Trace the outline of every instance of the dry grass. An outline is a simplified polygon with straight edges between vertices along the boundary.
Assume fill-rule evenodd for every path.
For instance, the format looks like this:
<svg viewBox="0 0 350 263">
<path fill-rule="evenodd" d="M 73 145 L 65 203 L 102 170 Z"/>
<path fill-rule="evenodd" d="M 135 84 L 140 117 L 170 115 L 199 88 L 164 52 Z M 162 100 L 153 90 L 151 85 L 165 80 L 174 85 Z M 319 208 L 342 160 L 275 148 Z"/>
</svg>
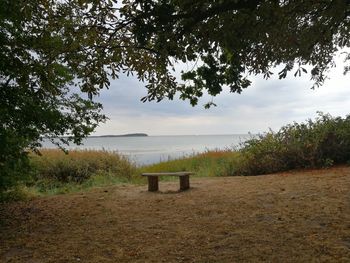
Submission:
<svg viewBox="0 0 350 263">
<path fill-rule="evenodd" d="M 71 192 L 75 192 L 85 190 L 88 188 L 106 186 L 121 183 L 134 182 L 139 182 L 140 180 L 137 175 L 136 165 L 131 162 L 125 157 L 115 152 L 91 150 L 72 150 L 67 154 L 60 150 L 56 149 L 43 149 L 40 156 L 33 154 L 30 155 L 30 163 L 32 168 L 32 180 L 19 186 L 18 189 L 25 194 L 34 195 L 47 195 Z"/>
<path fill-rule="evenodd" d="M 31 164 L 36 168 L 39 179 L 44 178 L 55 179 L 63 181 L 83 181 L 95 174 L 102 173 L 112 173 L 118 176 L 130 179 L 134 172 L 135 166 L 125 157 L 116 153 L 107 151 L 87 150 L 70 150 L 67 155 L 62 151 L 58 149 L 43 149 L 40 156 L 33 154 L 30 157 Z"/>
<path fill-rule="evenodd" d="M 234 161 L 238 154 L 237 152 L 226 150 L 228 151 L 216 151 L 209 151 L 191 156 L 186 157 L 159 163 L 139 168 L 140 172 L 163 172 L 192 171 L 196 173 L 196 177 L 228 176 L 233 175 L 234 169 L 233 165 Z"/>
<path fill-rule="evenodd" d="M 350 167 L 339 167 L 326 170 L 312 170 L 263 176 L 245 177 L 199 178 L 191 180 L 193 188 L 186 192 L 177 193 L 178 183 L 172 182 L 160 183 L 161 193 L 148 193 L 145 186 L 119 186 L 95 189 L 89 192 L 39 198 L 30 201 L 7 204 L 0 208 L 0 217 L 2 221 L 0 237 L 0 262 L 179 262 L 350 262 Z"/>
</svg>

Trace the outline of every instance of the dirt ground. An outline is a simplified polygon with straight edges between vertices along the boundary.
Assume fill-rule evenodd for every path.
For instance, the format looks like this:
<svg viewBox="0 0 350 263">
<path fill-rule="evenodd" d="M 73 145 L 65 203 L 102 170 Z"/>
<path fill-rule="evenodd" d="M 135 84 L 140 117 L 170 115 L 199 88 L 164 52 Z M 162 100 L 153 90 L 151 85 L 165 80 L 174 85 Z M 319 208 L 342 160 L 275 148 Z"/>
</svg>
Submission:
<svg viewBox="0 0 350 263">
<path fill-rule="evenodd" d="M 326 170 L 313 170 L 252 177 L 242 177 L 191 179 L 191 190 L 184 192 L 177 192 L 178 182 L 160 183 L 161 193 L 149 193 L 146 186 L 119 186 L 95 189 L 89 192 L 40 198 L 29 201 L 9 204 L 1 207 L 0 216 L 2 223 L 0 231 L 0 262 L 181 262 L 350 262 L 350 167 L 339 167 Z"/>
</svg>

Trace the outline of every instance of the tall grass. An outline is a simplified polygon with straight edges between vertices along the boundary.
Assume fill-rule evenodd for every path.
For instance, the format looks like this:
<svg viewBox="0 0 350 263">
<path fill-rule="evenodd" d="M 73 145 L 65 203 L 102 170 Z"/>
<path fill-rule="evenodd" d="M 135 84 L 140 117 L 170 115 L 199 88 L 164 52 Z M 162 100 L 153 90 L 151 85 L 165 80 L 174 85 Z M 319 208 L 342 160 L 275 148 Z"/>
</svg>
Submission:
<svg viewBox="0 0 350 263">
<path fill-rule="evenodd" d="M 28 184 L 41 192 L 62 192 L 71 191 L 83 188 L 94 186 L 108 185 L 120 182 L 131 182 L 136 174 L 136 166 L 125 157 L 114 152 L 90 150 L 72 150 L 67 154 L 60 150 L 56 149 L 42 149 L 40 155 L 30 154 L 30 164 L 32 168 L 32 182 Z"/>
<path fill-rule="evenodd" d="M 190 171 L 195 172 L 195 176 L 199 177 L 218 176 L 228 176 L 233 175 L 234 169 L 233 165 L 233 161 L 236 157 L 237 153 L 229 150 L 222 151 L 218 150 L 214 151 L 209 151 L 195 155 L 190 156 L 159 163 L 139 168 L 139 172 L 165 172 Z"/>
<path fill-rule="evenodd" d="M 30 164 L 32 168 L 32 180 L 24 188 L 26 192 L 34 195 L 41 194 L 54 194 L 78 191 L 93 187 L 104 186 L 120 183 L 131 183 L 135 184 L 146 183 L 146 179 L 140 176 L 142 172 L 161 172 L 194 171 L 196 177 L 219 176 L 226 176 L 233 175 L 234 168 L 232 165 L 237 153 L 230 151 L 208 151 L 203 153 L 146 166 L 138 167 L 123 156 L 113 152 L 89 150 L 78 151 L 76 150 L 70 151 L 66 154 L 60 150 L 52 149 L 43 149 L 40 156 L 33 154 L 30 157 Z M 165 177 L 160 180 L 170 180 L 174 177 Z"/>
</svg>

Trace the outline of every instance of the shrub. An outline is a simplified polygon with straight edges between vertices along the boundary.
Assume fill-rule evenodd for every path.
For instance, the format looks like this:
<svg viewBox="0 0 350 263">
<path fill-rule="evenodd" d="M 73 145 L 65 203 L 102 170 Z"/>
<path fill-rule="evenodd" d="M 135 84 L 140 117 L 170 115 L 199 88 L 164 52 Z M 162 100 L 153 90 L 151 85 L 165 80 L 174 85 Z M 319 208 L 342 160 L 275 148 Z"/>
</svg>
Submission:
<svg viewBox="0 0 350 263">
<path fill-rule="evenodd" d="M 3 129 L 3 127 L 0 127 L 0 195 L 16 185 L 27 178 L 28 165 L 27 152 L 21 150 L 26 147 L 28 143 L 26 139 L 20 137 L 16 134 Z"/>
<path fill-rule="evenodd" d="M 125 157 L 116 153 L 104 151 L 83 150 L 81 151 L 73 150 L 68 152 L 67 154 L 60 150 L 52 149 L 41 150 L 41 156 L 33 154 L 30 157 L 30 162 L 35 171 L 35 181 L 42 180 L 54 180 L 65 183 L 72 182 L 81 183 L 88 180 L 91 177 L 95 175 L 111 175 L 124 178 L 130 180 L 135 170 L 135 166 Z"/>
<path fill-rule="evenodd" d="M 302 124 L 295 123 L 282 127 L 277 133 L 270 131 L 244 142 L 240 151 L 241 155 L 235 162 L 236 169 L 235 174 L 249 175 L 270 173 L 298 168 L 319 167 L 328 167 L 334 164 L 345 163 L 350 160 L 350 115 L 343 119 L 339 117 L 335 118 L 328 114 L 319 113 L 319 115 L 314 121 L 310 120 Z"/>
</svg>

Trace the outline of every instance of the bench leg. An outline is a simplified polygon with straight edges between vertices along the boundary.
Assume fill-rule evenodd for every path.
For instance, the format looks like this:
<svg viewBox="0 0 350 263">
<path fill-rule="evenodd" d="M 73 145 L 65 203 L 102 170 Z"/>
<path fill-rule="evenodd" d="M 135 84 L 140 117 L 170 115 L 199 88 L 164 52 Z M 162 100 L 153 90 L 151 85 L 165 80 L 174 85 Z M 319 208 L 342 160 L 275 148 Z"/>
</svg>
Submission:
<svg viewBox="0 0 350 263">
<path fill-rule="evenodd" d="M 149 191 L 153 192 L 158 191 L 159 187 L 158 180 L 158 176 L 148 176 L 148 191 Z"/>
<path fill-rule="evenodd" d="M 186 176 L 182 176 L 178 177 L 180 178 L 180 189 L 181 191 L 186 190 L 190 188 L 189 175 L 184 175 Z"/>
</svg>

